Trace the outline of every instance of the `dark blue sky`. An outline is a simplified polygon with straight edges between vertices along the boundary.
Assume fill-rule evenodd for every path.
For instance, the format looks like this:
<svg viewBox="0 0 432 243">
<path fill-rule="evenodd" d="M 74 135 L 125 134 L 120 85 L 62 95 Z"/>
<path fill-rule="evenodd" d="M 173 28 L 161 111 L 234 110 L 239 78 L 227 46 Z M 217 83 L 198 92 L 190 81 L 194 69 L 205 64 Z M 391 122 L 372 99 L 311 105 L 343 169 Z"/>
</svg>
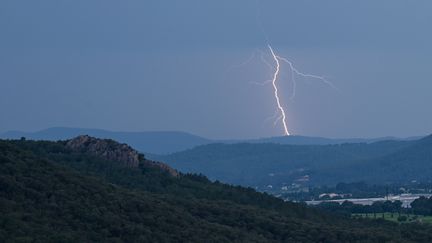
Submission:
<svg viewBox="0 0 432 243">
<path fill-rule="evenodd" d="M 282 101 L 287 112 L 290 130 L 295 134 L 334 137 L 360 137 L 425 135 L 432 132 L 431 92 L 432 88 L 432 30 L 432 1 L 378 0 L 355 1 L 339 0 L 319 1 L 297 0 L 235 1 L 169 0 L 123 1 L 101 0 L 44 0 L 40 1 L 2 0 L 0 4 L 0 131 L 13 130 L 36 130 L 54 126 L 88 127 L 130 131 L 159 130 L 181 130 L 212 138 L 244 138 L 283 135 L 282 126 L 266 118 L 273 116 L 276 108 L 271 86 L 259 86 L 251 83 L 265 81 L 271 77 L 271 70 L 261 61 L 258 55 L 245 65 L 240 65 L 259 49 L 267 53 L 265 34 L 279 55 L 291 58 L 301 71 L 325 76 L 342 91 L 338 93 L 314 79 L 299 79 L 296 99 L 289 102 L 292 86 L 285 66 L 280 81 Z"/>
</svg>

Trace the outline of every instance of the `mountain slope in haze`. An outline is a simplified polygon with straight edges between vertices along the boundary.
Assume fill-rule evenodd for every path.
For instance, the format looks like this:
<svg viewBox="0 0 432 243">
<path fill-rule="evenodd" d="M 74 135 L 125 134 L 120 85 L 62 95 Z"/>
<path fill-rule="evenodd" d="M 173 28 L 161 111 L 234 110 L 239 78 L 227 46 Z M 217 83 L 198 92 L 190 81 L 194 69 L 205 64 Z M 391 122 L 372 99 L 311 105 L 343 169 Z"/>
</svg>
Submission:
<svg viewBox="0 0 432 243">
<path fill-rule="evenodd" d="M 364 174 L 362 179 L 373 182 L 380 181 L 384 181 L 388 183 L 403 182 L 415 181 L 428 182 L 432 182 L 432 135 L 414 142 L 409 146 L 387 155 L 358 163 L 351 171 L 360 170 L 365 170 L 365 168 L 372 168 L 374 169 Z M 340 168 L 340 170 L 344 170 L 346 168 Z"/>
<path fill-rule="evenodd" d="M 301 184 L 305 186 L 334 185 L 340 182 L 355 182 L 362 181 L 374 183 L 401 182 L 409 182 L 413 180 L 432 180 L 432 164 L 431 153 L 432 149 L 431 136 L 414 141 L 385 141 L 368 144 L 316 145 L 299 146 L 270 144 L 216 144 L 197 147 L 193 149 L 163 156 L 157 156 L 153 158 L 165 161 L 176 169 L 186 172 L 201 173 L 208 176 L 212 179 L 234 184 L 254 187 L 263 190 L 270 186 L 280 188 L 294 184 Z"/>
<path fill-rule="evenodd" d="M 212 141 L 201 137 L 182 132 L 116 132 L 98 129 L 68 128 L 59 128 L 52 128 L 32 133 L 16 131 L 11 131 L 0 135 L 1 138 L 8 139 L 17 139 L 24 137 L 35 140 L 46 140 L 53 141 L 70 139 L 82 135 L 89 135 L 94 137 L 111 139 L 128 144 L 140 151 L 147 153 L 164 154 L 188 149 L 199 145 L 211 143 Z"/>
<path fill-rule="evenodd" d="M 0 134 L 0 138 L 7 139 L 18 139 L 22 137 L 35 140 L 46 140 L 53 141 L 70 139 L 84 134 L 100 138 L 107 138 L 129 144 L 138 150 L 145 153 L 160 154 L 164 154 L 178 152 L 198 146 L 214 143 L 225 143 L 229 144 L 242 143 L 269 143 L 293 145 L 328 145 L 350 143 L 369 143 L 387 140 L 414 140 L 415 138 L 409 138 L 403 139 L 390 137 L 384 138 L 362 139 L 335 139 L 316 137 L 294 136 L 287 136 L 253 139 L 214 140 L 205 138 L 182 132 L 171 132 L 167 131 L 153 132 L 116 132 L 98 129 L 68 128 L 57 127 L 35 132 L 10 131 L 2 134 Z"/>
<path fill-rule="evenodd" d="M 0 241 L 5 242 L 184 242 L 400 242 L 429 242 L 432 238 L 432 229 L 426 225 L 400 225 L 384 221 L 356 220 L 320 212 L 300 204 L 288 203 L 273 197 L 244 188 L 230 186 L 219 183 L 212 183 L 202 176 L 181 174 L 174 176 L 162 169 L 151 166 L 153 162 L 147 160 L 140 154 L 138 166 L 127 163 L 131 158 L 135 158 L 135 152 L 110 140 L 81 139 L 74 141 L 46 142 L 22 141 L 0 141 Z"/>
</svg>

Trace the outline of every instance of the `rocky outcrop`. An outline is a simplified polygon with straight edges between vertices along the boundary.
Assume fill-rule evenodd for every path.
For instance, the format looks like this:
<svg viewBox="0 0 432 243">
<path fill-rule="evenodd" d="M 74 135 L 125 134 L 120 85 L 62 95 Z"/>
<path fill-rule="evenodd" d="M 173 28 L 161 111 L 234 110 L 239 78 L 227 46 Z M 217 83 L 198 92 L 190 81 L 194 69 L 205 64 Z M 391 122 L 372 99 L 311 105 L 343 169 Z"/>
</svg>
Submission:
<svg viewBox="0 0 432 243">
<path fill-rule="evenodd" d="M 132 148 L 126 144 L 121 144 L 113 140 L 107 139 L 100 139 L 92 137 L 85 135 L 79 136 L 66 142 L 66 147 L 74 151 L 79 152 L 87 153 L 103 158 L 107 160 L 119 162 L 124 166 L 131 168 L 137 168 L 141 165 L 158 168 L 169 173 L 174 176 L 178 176 L 178 172 L 164 163 L 146 160 L 140 153 Z"/>
</svg>

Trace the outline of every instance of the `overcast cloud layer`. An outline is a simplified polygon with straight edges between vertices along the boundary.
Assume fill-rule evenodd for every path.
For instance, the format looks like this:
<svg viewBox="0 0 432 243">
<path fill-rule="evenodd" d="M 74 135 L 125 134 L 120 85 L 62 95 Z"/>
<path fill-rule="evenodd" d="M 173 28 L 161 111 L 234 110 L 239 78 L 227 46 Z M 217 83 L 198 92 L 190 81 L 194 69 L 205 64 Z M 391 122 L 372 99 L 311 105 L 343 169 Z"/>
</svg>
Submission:
<svg viewBox="0 0 432 243">
<path fill-rule="evenodd" d="M 285 65 L 280 82 L 282 101 L 287 111 L 290 130 L 295 134 L 334 137 L 362 137 L 426 135 L 432 132 L 432 78 L 432 30 L 432 1 L 368 0 L 360 1 L 332 0 L 328 1 L 282 0 L 250 1 L 155 0 L 137 1 L 79 0 L 70 1 L 60 0 L 29 1 L 3 0 L 0 4 L 0 131 L 13 130 L 35 130 L 56 126 L 90 127 L 125 131 L 176 130 L 185 131 L 212 138 L 246 138 L 283 135 L 281 123 L 274 125 L 271 119 L 276 110 L 272 87 L 252 84 L 269 80 L 272 71 L 261 61 L 257 49 L 268 55 L 266 38 L 279 54 L 293 60 L 300 70 L 325 76 L 337 86 L 340 92 L 312 79 L 299 79 L 296 98 L 293 102 L 288 99 L 292 93 L 292 84 Z M 245 64 L 254 52 L 256 56 Z"/>
</svg>

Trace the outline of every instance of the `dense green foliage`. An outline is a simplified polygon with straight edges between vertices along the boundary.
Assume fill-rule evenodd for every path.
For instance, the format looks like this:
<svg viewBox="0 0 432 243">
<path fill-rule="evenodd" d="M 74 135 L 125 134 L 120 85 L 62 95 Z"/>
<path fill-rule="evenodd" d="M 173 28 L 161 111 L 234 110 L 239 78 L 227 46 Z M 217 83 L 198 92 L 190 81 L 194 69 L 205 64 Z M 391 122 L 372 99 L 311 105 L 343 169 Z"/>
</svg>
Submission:
<svg viewBox="0 0 432 243">
<path fill-rule="evenodd" d="M 184 175 L 173 177 L 154 168 L 148 168 L 143 165 L 138 168 L 123 168 L 114 161 L 108 161 L 86 154 L 69 151 L 61 142 L 0 141 L 0 242 L 87 242 L 91 241 L 112 242 L 307 242 L 352 242 L 356 241 L 371 242 L 399 241 L 428 242 L 432 241 L 432 229 L 422 225 L 412 225 L 400 226 L 393 223 L 368 220 L 355 220 L 320 212 L 300 204 L 288 203 L 268 195 L 255 192 L 254 190 L 211 182 L 201 175 Z"/>
<path fill-rule="evenodd" d="M 303 146 L 268 144 L 212 144 L 173 154 L 155 157 L 182 171 L 204 174 L 215 180 L 246 186 L 257 187 L 262 191 L 267 191 L 270 184 L 276 193 L 283 192 L 281 189 L 294 183 L 306 188 L 310 186 L 335 185 L 341 182 L 355 182 L 364 181 L 369 184 L 406 183 L 414 180 L 427 182 L 432 180 L 432 135 L 417 141 L 387 141 L 374 143 L 331 145 L 320 146 L 316 145 Z"/>
<path fill-rule="evenodd" d="M 432 197 L 428 198 L 424 197 L 420 197 L 412 202 L 411 204 L 411 208 L 412 212 L 416 214 L 428 216 L 432 216 Z"/>
</svg>

